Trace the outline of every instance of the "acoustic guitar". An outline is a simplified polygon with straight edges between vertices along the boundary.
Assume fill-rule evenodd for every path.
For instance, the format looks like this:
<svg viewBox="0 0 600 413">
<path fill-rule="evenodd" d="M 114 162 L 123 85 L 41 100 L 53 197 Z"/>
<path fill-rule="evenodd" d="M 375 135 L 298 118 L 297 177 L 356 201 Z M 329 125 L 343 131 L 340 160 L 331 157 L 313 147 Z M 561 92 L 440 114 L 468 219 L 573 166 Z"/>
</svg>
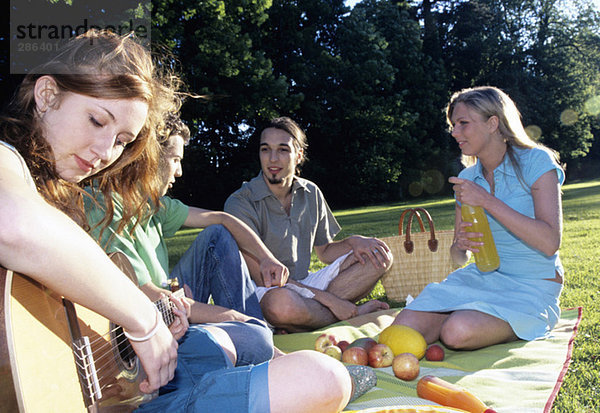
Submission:
<svg viewBox="0 0 600 413">
<path fill-rule="evenodd" d="M 139 384 L 145 377 L 142 367 L 120 326 L 84 307 L 70 302 L 31 278 L 0 267 L 0 412 L 45 412 L 128 412 L 156 396 L 140 392 Z M 166 297 L 155 302 L 168 326 L 174 321 L 173 304 Z M 117 252 L 110 257 L 137 285 L 137 281 L 132 267 L 125 255 Z M 183 288 L 172 293 L 176 296 L 183 297 Z"/>
</svg>

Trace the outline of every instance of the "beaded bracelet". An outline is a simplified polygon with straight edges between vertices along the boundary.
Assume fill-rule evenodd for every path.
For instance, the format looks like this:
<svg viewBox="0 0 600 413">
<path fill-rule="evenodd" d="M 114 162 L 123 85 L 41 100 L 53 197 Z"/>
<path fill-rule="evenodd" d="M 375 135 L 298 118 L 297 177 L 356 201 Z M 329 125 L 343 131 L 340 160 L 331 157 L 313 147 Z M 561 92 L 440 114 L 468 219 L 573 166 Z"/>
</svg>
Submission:
<svg viewBox="0 0 600 413">
<path fill-rule="evenodd" d="M 146 341 L 153 337 L 158 331 L 160 327 L 161 315 L 161 314 L 158 309 L 158 308 L 155 307 L 156 311 L 156 323 L 152 330 L 146 335 L 142 337 L 134 337 L 132 336 L 124 330 L 123 331 L 124 335 L 130 340 L 136 342 L 141 342 Z"/>
</svg>

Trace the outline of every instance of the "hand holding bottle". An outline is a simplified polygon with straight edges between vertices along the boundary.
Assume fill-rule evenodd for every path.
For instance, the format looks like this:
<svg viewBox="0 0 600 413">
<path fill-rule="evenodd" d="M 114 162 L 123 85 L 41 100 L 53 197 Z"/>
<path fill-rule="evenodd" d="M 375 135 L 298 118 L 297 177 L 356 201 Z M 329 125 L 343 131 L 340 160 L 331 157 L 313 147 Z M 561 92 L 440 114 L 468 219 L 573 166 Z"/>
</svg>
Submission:
<svg viewBox="0 0 600 413">
<path fill-rule="evenodd" d="M 485 201 L 486 196 L 492 196 L 480 186 L 468 180 L 452 177 L 448 180 L 454 185 L 457 200 L 461 203 L 461 215 L 463 222 L 457 234 L 457 241 L 459 248 L 469 249 L 474 253 L 476 264 L 480 271 L 485 272 L 493 271 L 499 267 L 500 263 L 494 240 L 491 232 L 485 211 L 480 205 Z M 465 229 L 470 229 L 471 232 L 466 232 Z M 482 202 L 476 204 L 473 202 Z"/>
<path fill-rule="evenodd" d="M 484 208 L 493 196 L 482 187 L 472 181 L 456 177 L 450 177 L 449 182 L 453 184 L 453 189 L 455 192 L 457 201 L 461 203 L 466 203 L 475 206 L 480 206 Z"/>
</svg>

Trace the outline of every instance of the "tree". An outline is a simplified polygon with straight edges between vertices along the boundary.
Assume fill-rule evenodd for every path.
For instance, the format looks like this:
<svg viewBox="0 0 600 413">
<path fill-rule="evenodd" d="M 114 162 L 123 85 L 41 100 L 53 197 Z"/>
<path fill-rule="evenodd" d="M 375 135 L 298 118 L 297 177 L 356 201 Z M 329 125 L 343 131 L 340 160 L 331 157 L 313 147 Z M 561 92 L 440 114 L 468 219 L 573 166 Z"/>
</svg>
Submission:
<svg viewBox="0 0 600 413">
<path fill-rule="evenodd" d="M 439 151 L 435 141 L 442 133 L 432 137 L 426 127 L 441 121 L 439 103 L 421 99 L 435 94 L 441 88 L 433 86 L 421 64 L 432 62 L 423 55 L 419 27 L 407 4 L 387 1 L 363 1 L 350 12 L 339 2 L 312 1 L 275 2 L 269 13 L 267 36 L 262 45 L 278 73 L 284 73 L 290 81 L 290 93 L 302 96 L 292 116 L 308 129 L 310 162 L 305 167 L 305 176 L 318 182 L 333 204 L 368 203 L 399 198 L 410 182 L 420 179 L 428 158 Z M 422 84 L 424 88 L 412 88 L 411 81 Z M 435 78 L 436 69 L 431 64 L 429 74 Z"/>
<path fill-rule="evenodd" d="M 543 126 L 541 139 L 547 144 L 560 152 L 563 159 L 568 162 L 584 156 L 588 153 L 593 140 L 592 127 L 594 120 L 585 110 L 585 102 L 597 95 L 600 90 L 598 35 L 592 33 L 580 17 L 583 13 L 570 18 L 560 7 L 557 1 L 547 0 L 540 2 L 535 15 L 537 26 L 536 37 L 531 52 L 535 62 L 534 72 L 539 88 L 545 92 L 535 104 L 529 108 L 532 118 L 538 119 Z M 593 19 L 594 12 L 588 9 L 589 17 Z"/>
<path fill-rule="evenodd" d="M 583 112 L 583 106 L 588 99 L 598 93 L 598 60 L 593 61 L 590 56 L 598 56 L 597 34 L 590 33 L 590 28 L 598 26 L 594 11 L 581 5 L 586 2 L 575 2 L 579 7 L 577 14 L 565 9 L 562 2 L 555 0 L 535 0 L 529 1 L 499 0 L 485 1 L 478 0 L 466 2 L 451 2 L 453 7 L 444 9 L 439 18 L 443 27 L 443 52 L 452 90 L 458 90 L 464 87 L 489 84 L 502 88 L 515 100 L 522 113 L 525 125 L 529 126 L 535 138 L 540 140 L 560 152 L 563 158 L 568 161 L 584 155 L 588 152 L 592 139 L 590 117 Z M 573 121 L 573 113 L 577 119 Z"/>
<path fill-rule="evenodd" d="M 417 10 L 404 3 L 388 1 L 371 2 L 376 8 L 371 19 L 388 43 L 389 54 L 388 59 L 389 64 L 396 69 L 394 84 L 394 90 L 403 97 L 404 105 L 401 113 L 411 119 L 402 129 L 411 139 L 403 139 L 402 145 L 405 149 L 405 154 L 401 159 L 403 172 L 400 181 L 403 192 L 414 196 L 423 193 L 437 193 L 443 190 L 444 184 L 442 177 L 453 173 L 452 168 L 454 159 L 458 153 L 448 134 L 442 109 L 445 105 L 449 96 L 446 72 L 440 54 L 441 49 L 433 44 L 437 38 L 438 28 L 420 27 L 417 18 Z M 431 17 L 429 24 L 434 24 L 436 19 Z"/>
<path fill-rule="evenodd" d="M 254 43 L 261 37 L 260 28 L 268 18 L 267 11 L 271 3 L 267 0 L 209 0 L 200 2 L 189 0 L 163 0 L 153 2 L 153 43 L 164 47 L 171 52 L 183 71 L 183 79 L 192 93 L 206 96 L 206 99 L 194 99 L 183 107 L 182 117 L 191 123 L 194 134 L 190 148 L 186 153 L 187 160 L 181 186 L 185 191 L 175 193 L 189 202 L 219 209 L 225 197 L 241 183 L 241 174 L 247 166 L 243 161 L 249 138 L 253 132 L 256 120 L 273 115 L 275 102 L 287 99 L 287 80 L 274 74 L 271 62 Z"/>
</svg>

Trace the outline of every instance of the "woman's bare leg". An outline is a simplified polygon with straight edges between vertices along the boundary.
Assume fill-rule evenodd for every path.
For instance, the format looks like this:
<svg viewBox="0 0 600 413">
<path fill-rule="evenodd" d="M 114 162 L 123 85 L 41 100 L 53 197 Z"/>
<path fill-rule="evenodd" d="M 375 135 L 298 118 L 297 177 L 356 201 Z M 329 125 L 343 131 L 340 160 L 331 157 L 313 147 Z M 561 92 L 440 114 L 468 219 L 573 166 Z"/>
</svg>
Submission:
<svg viewBox="0 0 600 413">
<path fill-rule="evenodd" d="M 452 313 L 444 323 L 440 333 L 440 339 L 446 346 L 453 349 L 468 350 L 472 350 L 500 343 L 508 342 L 517 340 L 518 338 L 510 326 L 507 322 L 498 318 L 478 311 L 468 310 L 460 310 Z"/>
<path fill-rule="evenodd" d="M 423 336 L 428 344 L 435 342 L 439 339 L 441 330 L 444 323 L 448 317 L 449 313 L 426 312 L 403 309 L 396 317 L 392 324 L 396 324 L 405 325 L 419 331 Z"/>
<path fill-rule="evenodd" d="M 291 353 L 272 360 L 269 364 L 269 392 L 271 413 L 284 412 L 288 413 L 313 412 L 325 413 L 330 412 L 339 412 L 346 406 L 350 398 L 352 389 L 352 383 L 349 373 L 342 363 L 326 355 L 314 351 L 306 350 Z"/>
</svg>

